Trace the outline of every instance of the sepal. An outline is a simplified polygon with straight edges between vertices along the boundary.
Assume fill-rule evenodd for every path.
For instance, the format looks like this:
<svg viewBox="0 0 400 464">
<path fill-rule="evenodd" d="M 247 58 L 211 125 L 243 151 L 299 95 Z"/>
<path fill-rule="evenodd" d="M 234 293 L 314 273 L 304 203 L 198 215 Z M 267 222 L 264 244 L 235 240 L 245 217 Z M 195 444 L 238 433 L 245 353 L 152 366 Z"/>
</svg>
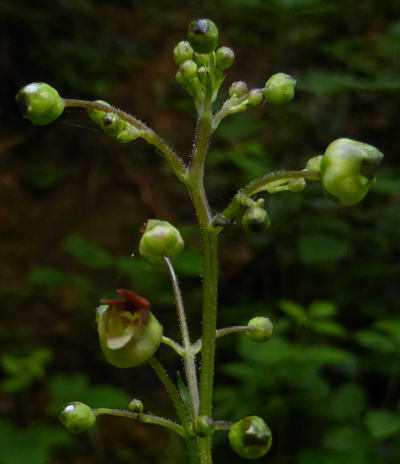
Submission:
<svg viewBox="0 0 400 464">
<path fill-rule="evenodd" d="M 229 439 L 232 449 L 240 456 L 247 459 L 258 459 L 268 452 L 272 443 L 272 435 L 270 429 L 263 419 L 257 416 L 248 416 L 233 424 L 229 432 Z"/>
</svg>

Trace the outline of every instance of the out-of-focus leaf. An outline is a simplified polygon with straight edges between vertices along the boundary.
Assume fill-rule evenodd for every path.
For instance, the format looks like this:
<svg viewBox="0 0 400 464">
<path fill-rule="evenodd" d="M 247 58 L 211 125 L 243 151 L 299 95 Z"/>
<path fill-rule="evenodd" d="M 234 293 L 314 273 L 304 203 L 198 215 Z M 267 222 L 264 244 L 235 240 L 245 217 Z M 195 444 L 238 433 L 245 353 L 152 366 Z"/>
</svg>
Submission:
<svg viewBox="0 0 400 464">
<path fill-rule="evenodd" d="M 102 248 L 85 238 L 78 236 L 72 236 L 67 239 L 64 244 L 64 249 L 77 259 L 81 261 L 89 267 L 95 269 L 104 269 L 110 267 L 113 261 L 111 256 Z"/>
<path fill-rule="evenodd" d="M 310 235 L 303 236 L 298 239 L 298 248 L 301 259 L 304 263 L 311 264 L 327 264 L 336 262 L 349 257 L 351 253 L 351 244 L 346 240 L 342 240 L 319 234 L 308 234 Z"/>
<path fill-rule="evenodd" d="M 15 427 L 12 423 L 0 418 L 0 464 L 47 464 L 50 460 L 50 454 L 54 446 L 59 445 L 67 445 L 70 441 L 70 437 L 66 431 L 60 427 L 37 426 L 23 429 Z"/>
<path fill-rule="evenodd" d="M 393 411 L 382 409 L 378 409 L 374 410 L 368 411 L 365 417 L 365 424 L 373 437 L 379 440 L 392 436 L 400 432 L 400 414 L 392 412 Z"/>
<path fill-rule="evenodd" d="M 320 300 L 316 300 L 309 305 L 308 311 L 309 315 L 313 318 L 327 318 L 333 316 L 337 313 L 337 306 L 334 302 L 330 301 Z"/>
<path fill-rule="evenodd" d="M 348 383 L 339 387 L 332 393 L 329 404 L 329 411 L 332 416 L 338 419 L 347 420 L 353 418 L 357 418 L 365 409 L 367 404 L 364 391 L 355 383 Z"/>
<path fill-rule="evenodd" d="M 297 322 L 303 324 L 308 324 L 308 316 L 306 312 L 302 306 L 295 302 L 287 300 L 281 300 L 278 304 L 280 309 L 288 315 Z"/>
<path fill-rule="evenodd" d="M 337 322 L 325 320 L 326 321 L 310 321 L 310 328 L 315 332 L 322 334 L 340 337 L 345 337 L 347 332 L 345 328 Z"/>
<path fill-rule="evenodd" d="M 354 337 L 356 341 L 366 348 L 379 352 L 386 353 L 390 353 L 396 351 L 396 346 L 394 342 L 386 336 L 376 331 L 368 330 L 361 330 L 356 332 L 355 337 Z"/>
</svg>

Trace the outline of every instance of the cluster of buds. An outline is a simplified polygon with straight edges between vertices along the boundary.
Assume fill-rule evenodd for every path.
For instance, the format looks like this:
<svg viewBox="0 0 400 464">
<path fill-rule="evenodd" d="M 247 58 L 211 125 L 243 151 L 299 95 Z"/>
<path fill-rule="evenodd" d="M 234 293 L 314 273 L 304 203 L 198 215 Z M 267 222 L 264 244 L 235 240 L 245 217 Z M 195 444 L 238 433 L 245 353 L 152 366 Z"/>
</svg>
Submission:
<svg viewBox="0 0 400 464">
<path fill-rule="evenodd" d="M 218 90 L 224 79 L 223 71 L 233 65 L 235 56 L 233 50 L 224 46 L 217 49 L 218 39 L 218 30 L 216 25 L 209 19 L 199 19 L 190 24 L 188 32 L 188 40 L 179 42 L 174 50 L 174 59 L 176 64 L 179 68 L 176 74 L 176 79 L 194 99 L 196 106 L 199 106 L 205 95 L 210 94 L 211 101 L 215 101 Z"/>
</svg>

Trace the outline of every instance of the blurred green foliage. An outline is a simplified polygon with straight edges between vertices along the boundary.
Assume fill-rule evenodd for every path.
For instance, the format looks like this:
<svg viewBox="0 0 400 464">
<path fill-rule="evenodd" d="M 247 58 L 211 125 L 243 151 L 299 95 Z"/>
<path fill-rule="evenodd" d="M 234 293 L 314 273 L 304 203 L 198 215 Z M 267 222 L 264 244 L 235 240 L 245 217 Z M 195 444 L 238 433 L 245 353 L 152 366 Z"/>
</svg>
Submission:
<svg viewBox="0 0 400 464">
<path fill-rule="evenodd" d="M 32 129 L 20 117 L 12 96 L 29 81 L 48 81 L 68 97 L 103 98 L 151 123 L 184 154 L 188 152 L 195 123 L 192 105 L 174 82 L 173 47 L 184 35 L 189 21 L 198 16 L 211 16 L 219 26 L 223 43 L 234 47 L 237 58 L 221 94 L 220 103 L 232 81 L 241 79 L 258 88 L 275 72 L 288 72 L 298 79 L 298 94 L 286 108 L 265 107 L 225 120 L 218 129 L 209 157 L 207 185 L 213 207 L 222 208 L 237 189 L 254 177 L 278 169 L 303 168 L 310 157 L 322 152 L 330 141 L 343 135 L 374 144 L 385 153 L 385 162 L 367 199 L 356 207 L 345 209 L 324 198 L 319 186 L 311 184 L 302 195 L 286 193 L 265 201 L 273 223 L 269 234 L 246 236 L 238 226 L 227 229 L 221 241 L 220 327 L 244 323 L 256 315 L 267 315 L 275 323 L 275 334 L 267 344 L 257 344 L 240 335 L 219 339 L 215 416 L 229 420 L 256 413 L 263 416 L 275 434 L 270 461 L 281 464 L 397 464 L 400 459 L 400 287 L 400 170 L 398 159 L 400 2 L 303 0 L 154 1 L 118 0 L 112 2 L 85 0 L 47 2 L 0 2 L 0 47 L 6 51 L 0 65 L 3 83 L 0 89 L 2 127 L 0 137 L 1 294 L 3 303 L 1 313 L 0 464 L 127 463 L 185 463 L 177 440 L 162 431 L 116 419 L 99 421 L 99 435 L 71 439 L 58 425 L 54 414 L 64 403 L 78 399 L 94 406 L 124 407 L 133 396 L 143 399 L 146 410 L 171 416 L 172 408 L 146 368 L 123 372 L 106 365 L 99 351 L 93 311 L 101 297 L 114 295 L 114 287 L 128 287 L 149 298 L 168 335 L 177 336 L 172 294 L 165 271 L 151 267 L 136 256 L 141 226 L 148 217 L 157 217 L 178 225 L 188 246 L 176 262 L 194 339 L 200 334 L 199 243 L 189 202 L 181 200 L 185 194 L 151 150 L 139 142 L 122 148 L 98 132 L 83 114 L 71 110 L 50 128 Z M 216 462 L 241 462 L 228 448 L 226 434 L 217 433 Z M 165 348 L 159 354 L 172 373 L 182 367 Z"/>
</svg>

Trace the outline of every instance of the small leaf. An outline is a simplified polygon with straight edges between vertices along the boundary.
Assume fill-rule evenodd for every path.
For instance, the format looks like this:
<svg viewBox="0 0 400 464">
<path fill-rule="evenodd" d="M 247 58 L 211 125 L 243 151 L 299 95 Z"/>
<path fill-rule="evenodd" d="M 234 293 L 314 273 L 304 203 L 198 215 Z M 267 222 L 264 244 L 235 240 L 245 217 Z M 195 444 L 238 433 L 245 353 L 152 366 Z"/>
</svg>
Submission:
<svg viewBox="0 0 400 464">
<path fill-rule="evenodd" d="M 308 309 L 309 315 L 313 318 L 327 318 L 333 316 L 337 313 L 337 308 L 335 303 L 330 301 L 320 300 L 316 300 L 310 304 Z"/>
<path fill-rule="evenodd" d="M 315 332 L 322 334 L 340 337 L 345 337 L 347 332 L 345 328 L 340 324 L 333 321 L 311 321 L 310 324 L 311 329 Z"/>
</svg>

